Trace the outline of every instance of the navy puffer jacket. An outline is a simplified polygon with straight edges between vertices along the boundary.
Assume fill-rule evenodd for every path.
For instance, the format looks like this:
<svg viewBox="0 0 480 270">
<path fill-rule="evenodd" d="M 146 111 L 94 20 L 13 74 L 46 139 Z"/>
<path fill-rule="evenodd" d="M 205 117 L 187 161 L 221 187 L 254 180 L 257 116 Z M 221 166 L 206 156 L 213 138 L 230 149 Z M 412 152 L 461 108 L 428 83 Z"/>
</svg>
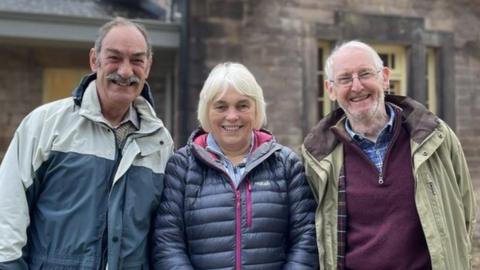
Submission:
<svg viewBox="0 0 480 270">
<path fill-rule="evenodd" d="M 279 269 L 317 269 L 317 257 L 315 240 L 314 213 L 316 205 L 304 176 L 304 171 L 302 163 L 293 151 L 276 143 L 272 136 L 265 131 L 255 131 L 255 143 L 253 152 L 246 165 L 246 170 L 237 189 L 220 162 L 216 162 L 214 155 L 206 151 L 206 134 L 200 130 L 192 135 L 189 143 L 174 154 L 167 164 L 165 186 L 162 200 L 155 219 L 153 258 L 155 269 L 159 270 L 168 269 L 256 269 L 260 270 Z"/>
</svg>

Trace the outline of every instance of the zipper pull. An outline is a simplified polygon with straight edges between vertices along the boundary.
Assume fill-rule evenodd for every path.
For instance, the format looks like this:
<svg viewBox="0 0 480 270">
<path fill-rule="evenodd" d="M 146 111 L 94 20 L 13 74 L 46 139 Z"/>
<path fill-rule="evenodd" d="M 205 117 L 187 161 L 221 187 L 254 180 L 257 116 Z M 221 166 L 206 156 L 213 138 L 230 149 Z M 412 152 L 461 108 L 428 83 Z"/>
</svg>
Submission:
<svg viewBox="0 0 480 270">
<path fill-rule="evenodd" d="M 384 183 L 383 176 L 382 174 L 379 174 L 378 183 L 381 185 Z"/>
<path fill-rule="evenodd" d="M 252 227 L 252 200 L 251 195 L 252 189 L 251 184 L 249 179 L 247 177 L 246 182 L 247 186 L 246 195 L 246 205 L 247 223 L 247 227 Z"/>
<path fill-rule="evenodd" d="M 240 208 L 241 206 L 241 195 L 239 190 L 237 187 L 236 193 L 235 191 L 236 195 L 237 207 Z"/>
</svg>

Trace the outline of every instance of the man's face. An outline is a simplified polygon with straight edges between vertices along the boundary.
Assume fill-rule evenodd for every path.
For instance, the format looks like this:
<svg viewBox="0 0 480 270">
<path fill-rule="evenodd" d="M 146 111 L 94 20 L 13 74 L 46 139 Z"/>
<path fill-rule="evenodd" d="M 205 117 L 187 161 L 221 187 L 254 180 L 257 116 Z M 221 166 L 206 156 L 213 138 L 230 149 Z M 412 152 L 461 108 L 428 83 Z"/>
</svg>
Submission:
<svg viewBox="0 0 480 270">
<path fill-rule="evenodd" d="M 337 101 L 339 105 L 345 112 L 350 121 L 355 122 L 364 122 L 380 115 L 386 115 L 384 100 L 384 89 L 387 89 L 389 84 L 389 68 L 383 68 L 379 71 L 375 66 L 373 58 L 366 50 L 358 48 L 347 48 L 342 49 L 334 56 L 333 69 L 333 74 L 334 82 L 325 81 L 325 86 L 332 101 Z M 345 84 L 347 78 L 351 78 L 353 74 L 353 82 Z"/>
<path fill-rule="evenodd" d="M 102 42 L 101 50 L 98 56 L 93 48 L 90 52 L 90 64 L 92 71 L 97 73 L 97 90 L 103 110 L 107 107 L 124 107 L 129 105 L 141 92 L 148 76 L 151 64 L 151 60 L 147 54 L 147 45 L 145 39 L 139 30 L 132 26 L 116 26 L 107 33 Z"/>
</svg>

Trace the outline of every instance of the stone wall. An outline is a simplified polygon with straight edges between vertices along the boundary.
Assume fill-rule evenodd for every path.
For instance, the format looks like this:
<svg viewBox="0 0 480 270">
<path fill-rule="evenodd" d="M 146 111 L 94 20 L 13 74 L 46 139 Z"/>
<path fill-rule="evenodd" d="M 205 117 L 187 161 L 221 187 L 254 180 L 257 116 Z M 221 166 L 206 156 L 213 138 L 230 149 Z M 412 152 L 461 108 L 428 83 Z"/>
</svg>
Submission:
<svg viewBox="0 0 480 270">
<path fill-rule="evenodd" d="M 0 159 L 2 158 L 8 146 L 16 128 L 25 115 L 33 109 L 38 103 L 41 98 L 41 83 L 39 82 L 41 71 L 28 57 L 28 53 L 6 48 L 0 48 L 0 58 L 3 59 L 3 63 L 0 67 L 0 106 L 1 110 L 0 119 L 0 151 Z M 11 60 L 15 57 L 15 61 Z M 22 61 L 17 60 L 22 59 Z"/>
<path fill-rule="evenodd" d="M 462 144 L 465 153 L 476 192 L 477 198 L 477 224 L 475 232 L 475 239 L 474 246 L 475 254 L 474 258 L 476 269 L 480 269 L 480 223 L 478 222 L 480 218 L 480 124 L 480 58 L 478 54 L 480 51 L 479 40 L 476 45 L 471 45 L 465 44 L 456 48 L 457 52 L 455 59 L 456 75 L 456 94 L 457 116 L 457 127 L 456 131 Z M 476 25 L 480 23 L 477 17 Z M 467 48 L 470 46 L 476 46 L 476 48 Z M 476 50 L 476 54 L 472 49 Z"/>
<path fill-rule="evenodd" d="M 239 61 L 245 64 L 253 73 L 263 88 L 268 105 L 268 127 L 276 136 L 279 141 L 298 150 L 306 131 L 314 122 L 315 108 L 308 108 L 310 99 L 315 97 L 317 82 L 311 77 L 312 69 L 316 70 L 316 39 L 332 40 L 331 36 L 318 37 L 315 31 L 316 27 L 327 28 L 323 33 L 328 33 L 329 27 L 335 24 L 337 11 L 421 19 L 427 31 L 445 32 L 453 35 L 453 67 L 449 71 L 454 73 L 452 89 L 446 89 L 451 96 L 444 96 L 446 103 L 453 109 L 455 129 L 463 145 L 477 194 L 480 194 L 480 47 L 480 2 L 476 0 L 469 1 L 437 0 L 366 0 L 362 1 L 350 0 L 282 0 L 192 0 L 192 16 L 191 61 L 193 73 L 191 77 L 191 91 L 196 97 L 203 81 L 211 68 L 220 61 Z M 480 267 L 480 226 L 476 226 L 476 251 L 476 267 Z M 381 23 L 371 27 L 373 33 L 382 27 Z"/>
<path fill-rule="evenodd" d="M 14 46 L 2 45 L 0 48 L 0 59 L 2 59 L 2 64 L 0 67 L 0 107 L 2 111 L 0 118 L 0 145 L 0 158 L 2 158 L 18 125 L 27 114 L 42 103 L 42 76 L 44 67 L 66 67 L 78 66 L 78 54 L 68 50 L 39 48 L 35 49 L 19 46 Z"/>
<path fill-rule="evenodd" d="M 302 111 L 298 109 L 302 104 L 302 89 L 304 85 L 303 74 L 305 62 L 305 34 L 308 30 L 300 19 L 281 18 L 284 16 L 281 1 L 239 1 L 199 0 L 192 2 L 191 37 L 191 91 L 198 101 L 198 93 L 210 69 L 218 63 L 228 61 L 239 61 L 250 69 L 264 90 L 267 103 L 268 123 L 268 128 L 284 143 L 298 148 L 303 140 L 302 123 Z M 313 26 L 309 33 L 313 34 Z"/>
</svg>

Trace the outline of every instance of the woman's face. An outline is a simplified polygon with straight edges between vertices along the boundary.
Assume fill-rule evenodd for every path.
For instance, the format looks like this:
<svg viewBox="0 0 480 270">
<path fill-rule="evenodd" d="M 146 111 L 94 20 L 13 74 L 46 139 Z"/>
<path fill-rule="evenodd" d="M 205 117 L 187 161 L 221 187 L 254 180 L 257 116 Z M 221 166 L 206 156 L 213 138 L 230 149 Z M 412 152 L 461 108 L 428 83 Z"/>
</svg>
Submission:
<svg viewBox="0 0 480 270">
<path fill-rule="evenodd" d="M 254 99 L 243 95 L 230 87 L 228 87 L 210 102 L 208 110 L 208 119 L 211 131 L 209 131 L 214 137 L 223 152 L 229 152 L 248 151 L 250 145 L 251 133 L 255 126 L 256 110 Z"/>
</svg>

